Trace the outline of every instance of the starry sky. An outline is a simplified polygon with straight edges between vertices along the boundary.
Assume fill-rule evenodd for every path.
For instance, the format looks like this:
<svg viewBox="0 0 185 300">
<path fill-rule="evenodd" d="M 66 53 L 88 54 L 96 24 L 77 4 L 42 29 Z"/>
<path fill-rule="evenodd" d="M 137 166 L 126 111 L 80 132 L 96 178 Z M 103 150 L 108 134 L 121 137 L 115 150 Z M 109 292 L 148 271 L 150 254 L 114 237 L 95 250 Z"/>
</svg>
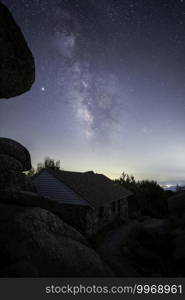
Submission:
<svg viewBox="0 0 185 300">
<path fill-rule="evenodd" d="M 0 135 L 14 139 L 26 146 L 30 152 L 34 166 L 48 156 L 61 161 L 62 168 L 66 170 L 81 171 L 93 170 L 99 173 L 103 173 L 111 178 L 118 178 L 123 171 L 134 175 L 136 179 L 154 179 L 161 183 L 182 183 L 185 179 L 185 1 L 181 0 L 38 0 L 1 0 L 12 12 L 16 22 L 20 25 L 31 50 L 35 58 L 36 68 L 36 80 L 31 91 L 13 99 L 0 101 Z"/>
</svg>

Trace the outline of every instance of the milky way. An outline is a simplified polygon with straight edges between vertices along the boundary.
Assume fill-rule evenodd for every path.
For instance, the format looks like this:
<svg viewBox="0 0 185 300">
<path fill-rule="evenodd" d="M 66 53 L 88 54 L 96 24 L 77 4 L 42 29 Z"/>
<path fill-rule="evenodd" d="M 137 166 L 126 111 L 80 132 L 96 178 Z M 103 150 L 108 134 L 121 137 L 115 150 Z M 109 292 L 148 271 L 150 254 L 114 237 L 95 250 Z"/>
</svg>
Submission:
<svg viewBox="0 0 185 300">
<path fill-rule="evenodd" d="M 168 182 L 182 182 L 185 178 L 185 156 L 184 151 L 185 145 L 184 136 L 185 122 L 184 118 L 185 110 L 185 2 L 180 0 L 124 0 L 24 0 L 16 1 L 4 0 L 22 29 L 35 58 L 37 75 L 36 81 L 31 91 L 13 100 L 0 102 L 0 134 L 17 140 L 26 145 L 31 153 L 34 165 L 46 156 L 60 159 L 65 169 L 84 171 L 90 169 L 104 173 L 113 178 L 118 176 L 124 171 L 132 173 L 138 178 L 148 178 Z"/>
</svg>

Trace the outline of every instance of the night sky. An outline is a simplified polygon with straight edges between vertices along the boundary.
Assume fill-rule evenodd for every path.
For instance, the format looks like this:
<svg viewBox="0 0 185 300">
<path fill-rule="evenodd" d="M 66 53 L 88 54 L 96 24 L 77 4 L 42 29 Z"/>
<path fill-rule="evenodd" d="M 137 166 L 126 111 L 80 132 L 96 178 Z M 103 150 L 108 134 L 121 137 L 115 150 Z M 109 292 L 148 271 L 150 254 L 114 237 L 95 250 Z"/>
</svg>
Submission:
<svg viewBox="0 0 185 300">
<path fill-rule="evenodd" d="M 27 147 L 31 154 L 33 166 L 47 156 L 61 161 L 62 168 L 66 170 L 81 171 L 93 170 L 113 178 L 119 177 L 123 171 L 133 174 L 136 179 L 153 179 L 159 182 L 174 183 L 181 183 L 185 178 L 185 1 L 181 0 L 17 0 L 1 0 L 8 7 L 22 30 L 35 58 L 36 68 L 36 82 L 30 91 L 16 98 L 0 101 L 0 135 L 17 140 Z"/>
</svg>

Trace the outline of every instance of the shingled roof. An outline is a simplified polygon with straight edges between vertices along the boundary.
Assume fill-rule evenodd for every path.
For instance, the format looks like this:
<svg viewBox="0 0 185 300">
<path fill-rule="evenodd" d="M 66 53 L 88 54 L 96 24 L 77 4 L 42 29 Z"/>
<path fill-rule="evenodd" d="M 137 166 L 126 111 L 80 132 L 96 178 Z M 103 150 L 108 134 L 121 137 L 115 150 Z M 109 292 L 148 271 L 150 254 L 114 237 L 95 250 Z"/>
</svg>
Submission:
<svg viewBox="0 0 185 300">
<path fill-rule="evenodd" d="M 61 171 L 61 170 L 51 168 L 46 170 L 56 178 L 61 181 L 93 206 L 96 207 L 102 206 L 104 203 L 108 203 L 122 199 L 131 195 L 133 193 L 123 187 L 115 184 L 114 182 L 107 177 L 101 174 L 97 174 L 91 171 L 82 173 L 80 172 Z"/>
</svg>

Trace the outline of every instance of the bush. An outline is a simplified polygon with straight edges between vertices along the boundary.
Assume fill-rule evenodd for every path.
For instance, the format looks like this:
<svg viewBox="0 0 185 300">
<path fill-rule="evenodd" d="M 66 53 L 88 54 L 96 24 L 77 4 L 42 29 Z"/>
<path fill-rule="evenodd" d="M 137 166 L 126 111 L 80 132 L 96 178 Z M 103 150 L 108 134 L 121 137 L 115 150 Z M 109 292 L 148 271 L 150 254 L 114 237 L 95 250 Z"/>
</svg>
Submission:
<svg viewBox="0 0 185 300">
<path fill-rule="evenodd" d="M 170 233 L 149 232 L 149 230 L 147 230 L 142 226 L 133 227 L 128 236 L 128 239 L 125 245 L 121 245 L 123 246 L 122 251 L 126 245 L 126 247 L 128 250 L 129 255 L 134 265 L 136 266 L 143 276 L 152 274 L 157 272 L 163 276 L 167 276 L 171 274 L 173 267 L 172 256 L 174 247 Z"/>
</svg>

